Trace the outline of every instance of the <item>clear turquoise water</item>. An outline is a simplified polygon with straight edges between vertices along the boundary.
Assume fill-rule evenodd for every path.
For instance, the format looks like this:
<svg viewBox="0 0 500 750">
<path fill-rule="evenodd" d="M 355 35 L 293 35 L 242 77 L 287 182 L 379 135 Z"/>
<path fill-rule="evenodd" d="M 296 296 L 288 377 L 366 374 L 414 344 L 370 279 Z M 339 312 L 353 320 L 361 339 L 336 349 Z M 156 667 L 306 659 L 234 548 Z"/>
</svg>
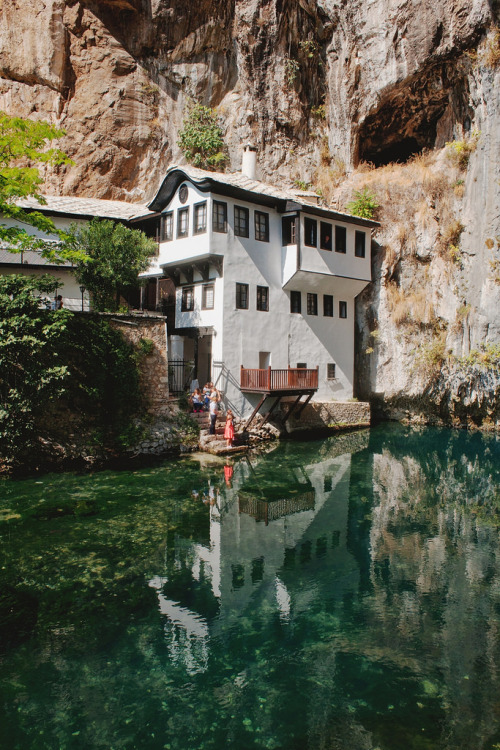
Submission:
<svg viewBox="0 0 500 750">
<path fill-rule="evenodd" d="M 82 748 L 128 749 L 273 748 L 283 750 L 492 750 L 500 748 L 500 439 L 490 436 L 430 429 L 418 431 L 391 425 L 320 441 L 283 444 L 268 453 L 224 465 L 224 461 L 197 456 L 133 471 L 55 475 L 0 483 L 0 747 L 11 750 Z"/>
</svg>

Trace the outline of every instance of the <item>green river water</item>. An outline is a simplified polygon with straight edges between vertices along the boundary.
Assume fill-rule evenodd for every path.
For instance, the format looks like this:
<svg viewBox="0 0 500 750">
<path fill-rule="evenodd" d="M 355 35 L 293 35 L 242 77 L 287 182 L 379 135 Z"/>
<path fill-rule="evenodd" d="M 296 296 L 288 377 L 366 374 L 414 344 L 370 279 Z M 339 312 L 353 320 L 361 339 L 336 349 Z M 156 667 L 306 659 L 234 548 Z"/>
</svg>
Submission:
<svg viewBox="0 0 500 750">
<path fill-rule="evenodd" d="M 427 428 L 419 430 L 386 424 L 366 431 L 309 442 L 291 442 L 230 462 L 199 454 L 132 471 L 105 471 L 87 475 L 59 474 L 0 482 L 0 749 L 5 750 L 190 750 L 266 748 L 284 750 L 500 750 L 500 437 Z"/>
</svg>

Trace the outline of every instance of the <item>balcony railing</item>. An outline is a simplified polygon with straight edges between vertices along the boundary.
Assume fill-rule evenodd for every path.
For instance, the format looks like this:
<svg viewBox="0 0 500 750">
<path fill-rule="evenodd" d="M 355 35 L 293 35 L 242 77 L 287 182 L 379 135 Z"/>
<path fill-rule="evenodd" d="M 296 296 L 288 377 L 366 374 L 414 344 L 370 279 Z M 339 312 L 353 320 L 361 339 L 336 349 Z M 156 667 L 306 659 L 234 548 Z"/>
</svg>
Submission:
<svg viewBox="0 0 500 750">
<path fill-rule="evenodd" d="M 241 390 L 246 391 L 267 392 L 316 390 L 318 387 L 318 368 L 312 369 L 300 368 L 272 369 L 271 367 L 263 369 L 249 369 L 241 366 L 240 383 Z"/>
</svg>

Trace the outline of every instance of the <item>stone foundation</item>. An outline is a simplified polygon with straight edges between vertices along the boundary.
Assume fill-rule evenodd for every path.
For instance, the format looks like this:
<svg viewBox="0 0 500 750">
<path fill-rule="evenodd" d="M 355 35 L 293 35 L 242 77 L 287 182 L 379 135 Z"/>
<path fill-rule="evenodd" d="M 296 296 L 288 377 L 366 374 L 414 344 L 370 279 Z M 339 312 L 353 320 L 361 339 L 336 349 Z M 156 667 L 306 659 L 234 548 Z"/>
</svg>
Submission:
<svg viewBox="0 0 500 750">
<path fill-rule="evenodd" d="M 141 339 L 148 347 L 148 342 L 152 342 L 150 353 L 146 348 L 140 360 L 141 381 L 141 389 L 148 405 L 147 411 L 154 416 L 165 415 L 169 414 L 168 366 L 166 321 L 163 317 L 153 316 L 123 315 L 114 315 L 110 317 L 110 324 L 120 331 L 126 340 L 135 346 L 140 353 Z"/>
<path fill-rule="evenodd" d="M 347 401 L 343 402 L 312 402 L 305 407 L 298 418 L 294 413 L 285 424 L 288 433 L 321 429 L 342 430 L 346 429 L 370 426 L 371 418 L 370 404 L 366 402 Z"/>
</svg>

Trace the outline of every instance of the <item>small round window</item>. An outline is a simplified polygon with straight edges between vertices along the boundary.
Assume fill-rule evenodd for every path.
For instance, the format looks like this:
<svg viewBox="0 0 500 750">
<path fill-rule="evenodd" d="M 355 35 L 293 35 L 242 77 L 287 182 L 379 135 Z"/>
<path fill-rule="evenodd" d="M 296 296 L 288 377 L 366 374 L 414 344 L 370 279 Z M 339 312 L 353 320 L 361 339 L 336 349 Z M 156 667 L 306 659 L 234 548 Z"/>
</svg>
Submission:
<svg viewBox="0 0 500 750">
<path fill-rule="evenodd" d="M 188 190 L 187 186 L 184 184 L 180 187 L 179 192 L 179 199 L 181 203 L 181 204 L 185 204 L 188 198 Z"/>
</svg>

